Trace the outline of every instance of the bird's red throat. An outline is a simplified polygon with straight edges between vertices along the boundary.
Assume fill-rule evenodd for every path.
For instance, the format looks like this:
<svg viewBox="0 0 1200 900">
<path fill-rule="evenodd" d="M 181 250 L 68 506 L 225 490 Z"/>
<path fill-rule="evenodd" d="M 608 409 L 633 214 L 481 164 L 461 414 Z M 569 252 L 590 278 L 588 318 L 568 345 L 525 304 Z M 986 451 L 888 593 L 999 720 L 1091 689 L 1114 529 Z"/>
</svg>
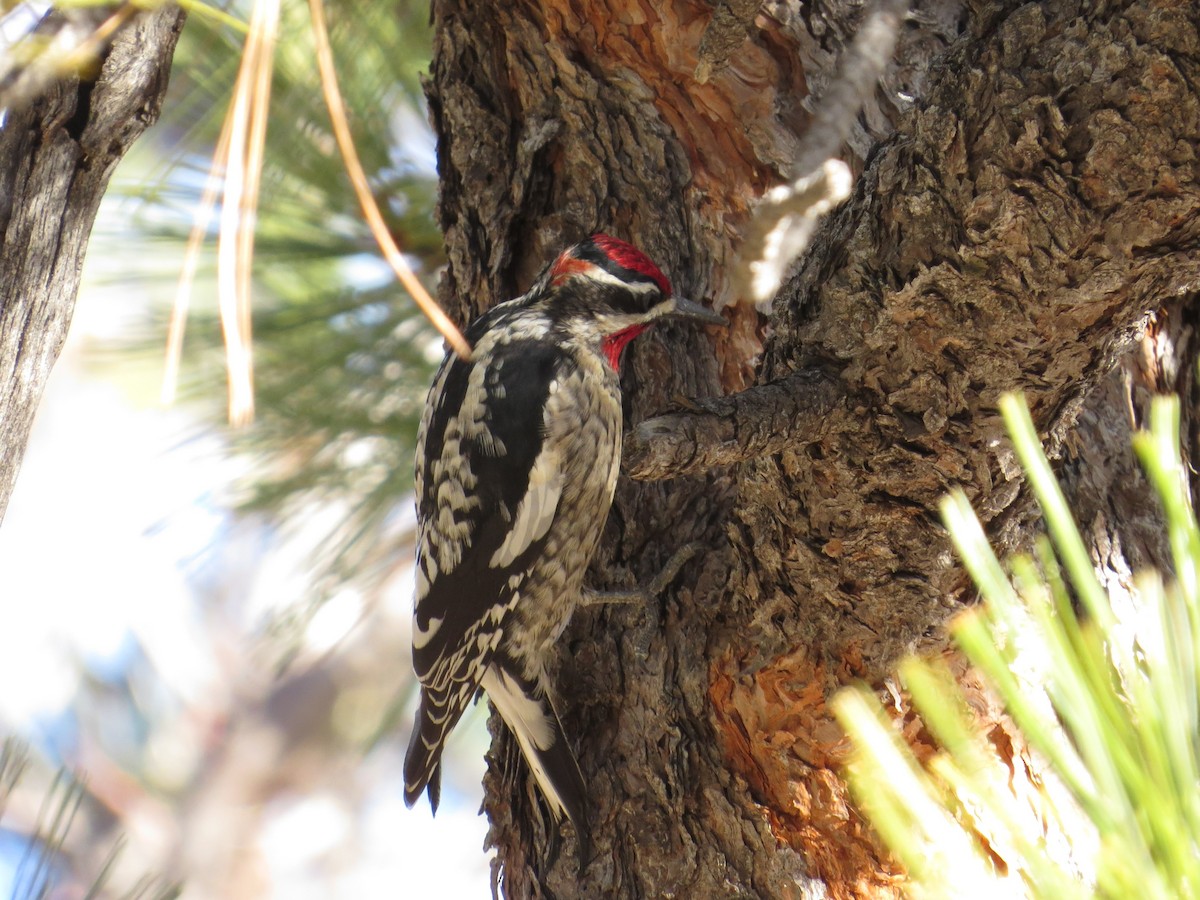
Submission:
<svg viewBox="0 0 1200 900">
<path fill-rule="evenodd" d="M 649 324 L 637 324 L 606 336 L 602 341 L 602 350 L 610 365 L 615 370 L 619 370 L 619 364 L 621 353 L 628 343 L 649 328 Z"/>
</svg>

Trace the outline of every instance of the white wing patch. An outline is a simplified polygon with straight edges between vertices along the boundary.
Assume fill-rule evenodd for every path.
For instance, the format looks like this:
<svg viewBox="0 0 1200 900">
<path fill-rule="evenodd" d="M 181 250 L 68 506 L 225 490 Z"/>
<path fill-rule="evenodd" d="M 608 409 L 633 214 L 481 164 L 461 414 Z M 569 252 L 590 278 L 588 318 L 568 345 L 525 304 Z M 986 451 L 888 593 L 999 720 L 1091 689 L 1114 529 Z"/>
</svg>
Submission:
<svg viewBox="0 0 1200 900">
<path fill-rule="evenodd" d="M 508 566 L 535 542 L 545 536 L 553 522 L 564 486 L 565 476 L 558 453 L 544 442 L 542 451 L 537 458 L 530 473 L 527 490 L 518 507 L 515 519 L 502 544 L 495 552 L 489 562 L 491 568 Z"/>
<path fill-rule="evenodd" d="M 414 614 L 412 637 L 412 641 L 414 649 L 423 649 L 437 633 L 445 620 L 442 618 L 430 618 L 428 629 L 422 629 L 418 623 L 416 614 Z"/>
<path fill-rule="evenodd" d="M 488 667 L 481 681 L 481 686 L 517 739 L 524 757 L 557 819 L 561 820 L 566 813 L 566 807 L 542 762 L 541 753 L 551 748 L 555 741 L 555 729 L 551 718 L 554 714 L 550 709 L 548 703 L 529 696 L 504 672 L 493 665 Z"/>
<path fill-rule="evenodd" d="M 532 762 L 537 755 L 532 752 L 534 748 L 544 751 L 550 748 L 554 741 L 554 733 L 547 706 L 541 701 L 529 696 L 503 671 L 493 665 L 488 667 L 481 681 L 481 685 L 505 721 L 509 724 L 519 741 L 526 750 L 525 757 Z"/>
</svg>

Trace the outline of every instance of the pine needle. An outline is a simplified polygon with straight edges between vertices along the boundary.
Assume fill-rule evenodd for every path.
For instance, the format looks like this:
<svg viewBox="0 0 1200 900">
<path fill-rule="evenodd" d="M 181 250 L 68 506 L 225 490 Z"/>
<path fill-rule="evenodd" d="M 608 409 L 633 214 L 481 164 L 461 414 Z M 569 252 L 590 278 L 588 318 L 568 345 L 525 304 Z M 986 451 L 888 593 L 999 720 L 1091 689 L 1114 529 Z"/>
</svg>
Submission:
<svg viewBox="0 0 1200 900">
<path fill-rule="evenodd" d="M 255 0 L 229 110 L 225 119 L 195 223 L 190 236 L 170 324 L 162 398 L 167 404 L 175 398 L 184 328 L 201 244 L 216 206 L 218 185 L 221 191 L 217 263 L 218 303 L 225 345 L 230 425 L 247 425 L 254 417 L 253 359 L 251 325 L 251 281 L 255 224 L 264 152 L 274 55 L 280 15 L 280 0 Z"/>
<path fill-rule="evenodd" d="M 349 176 L 371 230 L 393 271 L 424 314 L 462 359 L 470 360 L 471 349 L 459 330 L 423 287 L 402 255 L 385 223 L 371 190 L 353 141 L 337 79 L 325 18 L 323 0 L 309 0 L 320 77 L 335 136 Z"/>
</svg>

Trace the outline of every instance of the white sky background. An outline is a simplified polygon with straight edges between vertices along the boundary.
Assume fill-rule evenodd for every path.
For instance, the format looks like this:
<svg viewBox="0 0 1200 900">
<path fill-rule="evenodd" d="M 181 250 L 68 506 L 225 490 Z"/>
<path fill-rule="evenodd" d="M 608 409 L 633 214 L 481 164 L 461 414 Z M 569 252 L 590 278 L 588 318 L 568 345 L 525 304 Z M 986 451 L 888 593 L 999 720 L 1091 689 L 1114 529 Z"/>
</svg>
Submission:
<svg viewBox="0 0 1200 900">
<path fill-rule="evenodd" d="M 0 562 L 6 603 L 0 637 L 0 734 L 17 733 L 39 748 L 52 726 L 79 709 L 80 664 L 117 679 L 144 653 L 163 692 L 183 704 L 216 705 L 226 700 L 229 647 L 214 646 L 204 628 L 214 603 L 243 630 L 234 653 L 253 667 L 263 598 L 291 598 L 305 576 L 280 561 L 303 562 L 285 547 L 274 549 L 272 558 L 254 558 L 257 548 L 270 549 L 270 535 L 260 534 L 253 549 L 224 546 L 247 537 L 226 507 L 229 484 L 243 469 L 227 455 L 219 430 L 204 427 L 187 409 L 140 408 L 130 396 L 156 397 L 158 371 L 146 369 L 147 384 L 118 386 L 83 365 L 86 348 L 112 338 L 148 310 L 149 301 L 135 290 L 97 287 L 94 276 L 82 292 L 67 345 L 51 379 L 10 507 L 0 530 Z M 262 811 L 257 847 L 266 869 L 264 898 L 489 897 L 488 862 L 481 851 L 487 824 L 478 814 L 483 766 L 477 740 L 459 740 L 448 763 L 462 776 L 449 781 L 438 817 L 431 819 L 427 802 L 410 811 L 403 806 L 400 769 L 411 713 L 405 713 L 400 733 L 361 762 L 354 774 L 357 806 L 342 792 L 326 788 L 274 798 Z M 309 638 L 318 650 L 361 639 L 364 621 L 351 593 L 350 613 L 318 616 Z M 153 846 L 167 839 L 160 819 L 149 817 L 132 825 L 124 866 L 153 873 Z M 184 768 L 202 752 L 197 734 L 177 729 L 160 766 Z M 411 592 L 399 589 L 379 614 L 408 621 Z M 197 565 L 217 565 L 238 559 L 237 571 L 195 574 Z M 11 875 L 0 853 L 0 890 Z M 188 900 L 222 895 L 185 889 Z M 120 215 L 116 204 L 105 204 L 100 215 Z M 394 664 L 410 667 L 406 653 Z M 263 653 L 263 668 L 275 661 Z"/>
</svg>

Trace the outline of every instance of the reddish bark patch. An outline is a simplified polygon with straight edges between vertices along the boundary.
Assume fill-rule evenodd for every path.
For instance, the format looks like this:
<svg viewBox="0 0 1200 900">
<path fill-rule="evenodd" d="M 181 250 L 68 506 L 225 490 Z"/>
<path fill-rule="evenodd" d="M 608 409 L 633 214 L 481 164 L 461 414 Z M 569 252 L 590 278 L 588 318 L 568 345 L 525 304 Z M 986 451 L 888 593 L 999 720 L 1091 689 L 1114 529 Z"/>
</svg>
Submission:
<svg viewBox="0 0 1200 900">
<path fill-rule="evenodd" d="M 799 651 L 783 656 L 750 677 L 738 674 L 741 666 L 727 655 L 710 667 L 709 697 L 714 711 L 714 721 L 730 769 L 746 780 L 778 839 L 806 857 L 812 875 L 824 880 L 832 898 L 900 897 L 906 878 L 854 807 L 840 772 L 851 747 L 827 706 L 826 698 L 861 671 L 861 660 L 851 648 L 834 674 Z M 982 680 L 960 655 L 949 650 L 942 655 L 995 754 L 1020 779 L 1028 768 L 1023 741 Z M 922 764 L 939 750 L 922 721 L 912 710 L 907 695 L 881 689 L 880 696 L 901 735 Z M 1001 873 L 1008 865 L 980 834 L 975 836 Z"/>
<path fill-rule="evenodd" d="M 851 803 L 847 788 L 838 771 L 850 748 L 825 701 L 836 680 L 802 651 L 781 657 L 752 676 L 738 675 L 740 665 L 727 655 L 710 667 L 710 699 L 714 713 L 714 723 L 731 770 L 746 780 L 755 799 L 761 804 L 777 838 L 805 856 L 811 875 L 824 880 L 831 898 L 898 897 L 904 879 L 898 865 L 886 862 L 887 856 Z M 844 666 L 856 668 L 851 659 Z"/>
<path fill-rule="evenodd" d="M 636 3 L 623 7 L 617 16 L 611 4 L 593 0 L 551 0 L 542 10 L 549 46 L 565 48 L 560 62 L 604 73 L 606 83 L 628 85 L 629 91 L 642 92 L 687 154 L 691 178 L 687 202 L 708 233 L 710 247 L 735 247 L 752 202 L 780 179 L 779 164 L 793 158 L 798 133 L 807 125 L 807 116 L 801 112 L 786 120 L 778 114 L 781 108 L 800 110 L 800 101 L 808 92 L 801 65 L 793 52 L 777 53 L 776 23 L 764 16 L 727 64 L 703 84 L 696 80 L 697 51 L 714 9 L 707 2 Z M 715 260 L 713 291 L 724 306 L 727 284 L 722 273 L 733 259 Z"/>
<path fill-rule="evenodd" d="M 710 330 L 716 356 L 721 366 L 720 376 L 723 387 L 730 393 L 747 389 L 754 384 L 754 376 L 763 347 L 763 319 L 753 306 L 745 304 L 726 307 L 726 315 L 729 322 L 729 328 Z"/>
</svg>

